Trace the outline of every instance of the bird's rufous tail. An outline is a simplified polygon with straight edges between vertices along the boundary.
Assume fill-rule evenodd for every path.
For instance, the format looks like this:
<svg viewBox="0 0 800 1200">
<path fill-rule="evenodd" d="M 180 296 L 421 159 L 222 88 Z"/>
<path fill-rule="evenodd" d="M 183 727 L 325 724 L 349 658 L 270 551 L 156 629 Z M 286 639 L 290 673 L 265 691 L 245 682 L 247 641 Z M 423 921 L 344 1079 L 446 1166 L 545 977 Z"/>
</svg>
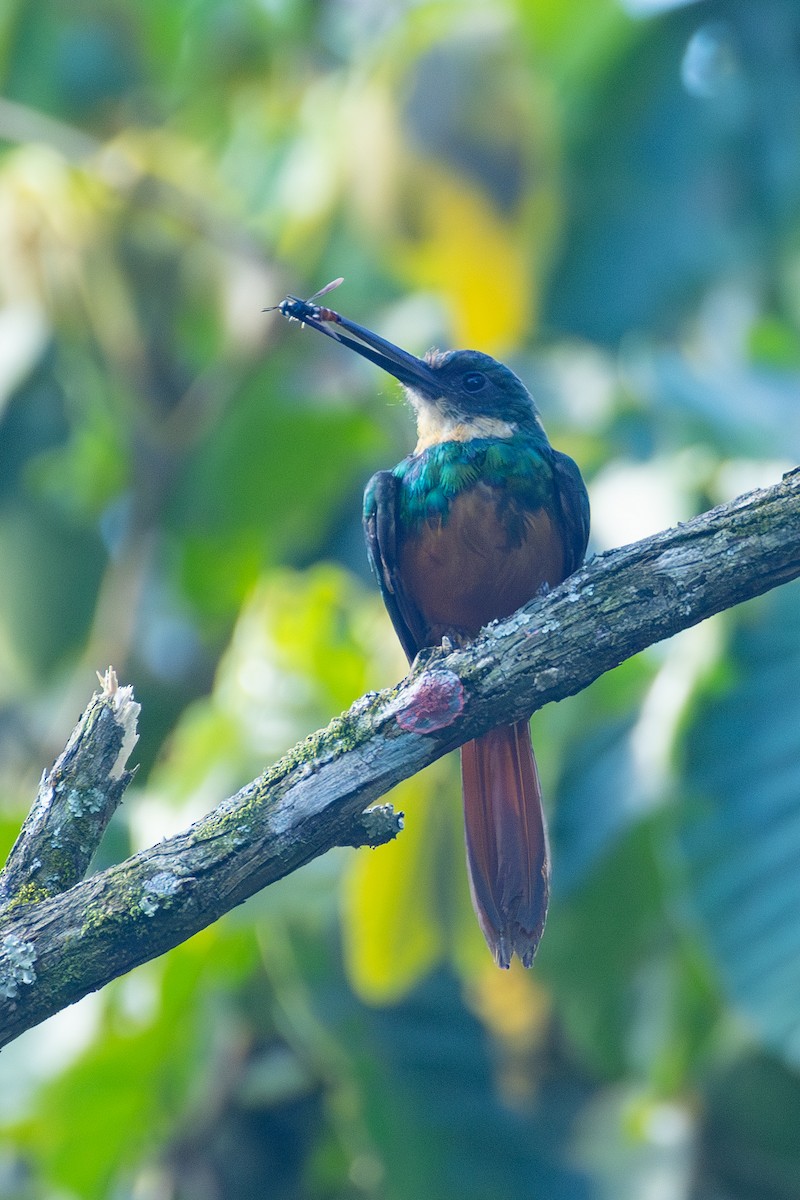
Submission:
<svg viewBox="0 0 800 1200">
<path fill-rule="evenodd" d="M 549 898 L 549 852 L 541 800 L 541 790 L 527 720 L 500 727 L 462 747 L 461 756 L 468 872 L 473 905 L 482 931 L 499 967 L 508 968 L 514 951 L 526 967 L 530 967 L 543 930 Z"/>
</svg>

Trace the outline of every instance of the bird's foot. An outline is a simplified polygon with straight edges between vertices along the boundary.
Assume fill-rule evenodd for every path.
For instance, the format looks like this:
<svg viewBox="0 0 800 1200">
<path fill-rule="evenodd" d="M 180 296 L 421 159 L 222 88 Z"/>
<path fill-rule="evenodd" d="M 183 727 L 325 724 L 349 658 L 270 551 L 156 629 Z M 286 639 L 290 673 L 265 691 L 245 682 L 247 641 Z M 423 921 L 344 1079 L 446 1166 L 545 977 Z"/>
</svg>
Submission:
<svg viewBox="0 0 800 1200">
<path fill-rule="evenodd" d="M 454 629 L 450 629 L 442 636 L 441 645 L 443 649 L 446 653 L 450 653 L 456 649 L 463 649 L 468 646 L 473 639 L 462 630 Z"/>
<path fill-rule="evenodd" d="M 421 648 L 415 657 L 411 666 L 412 671 L 424 669 L 437 658 L 448 655 L 457 649 L 461 649 L 468 645 L 470 640 L 466 635 L 458 631 L 452 630 L 442 635 L 441 640 L 438 644 Z"/>
<path fill-rule="evenodd" d="M 437 645 L 420 648 L 411 664 L 411 673 L 425 669 L 436 655 L 441 653 L 441 647 Z"/>
</svg>

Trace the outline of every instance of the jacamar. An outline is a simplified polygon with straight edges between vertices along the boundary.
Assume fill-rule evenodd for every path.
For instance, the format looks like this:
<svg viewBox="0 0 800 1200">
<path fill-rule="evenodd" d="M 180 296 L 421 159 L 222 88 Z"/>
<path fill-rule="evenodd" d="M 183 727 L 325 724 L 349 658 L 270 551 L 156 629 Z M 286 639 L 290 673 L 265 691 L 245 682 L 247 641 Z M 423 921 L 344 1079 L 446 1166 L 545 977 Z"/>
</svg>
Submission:
<svg viewBox="0 0 800 1200">
<path fill-rule="evenodd" d="M 330 309 L 289 296 L 279 307 L 286 317 L 298 319 L 348 346 L 401 381 L 416 416 L 418 440 L 413 452 L 390 471 L 379 471 L 366 486 L 364 524 L 369 558 L 390 617 L 408 659 L 448 638 L 457 643 L 474 638 L 489 621 L 508 616 L 547 587 L 557 585 L 583 562 L 589 531 L 589 500 L 580 472 L 573 459 L 551 447 L 530 392 L 508 367 L 478 350 L 431 351 L 421 360 Z M 498 965 L 508 968 L 514 951 L 530 967 L 543 930 L 549 894 L 549 855 L 539 779 L 527 719 L 495 729 L 461 747 L 467 860 L 471 894 L 478 921 Z"/>
</svg>

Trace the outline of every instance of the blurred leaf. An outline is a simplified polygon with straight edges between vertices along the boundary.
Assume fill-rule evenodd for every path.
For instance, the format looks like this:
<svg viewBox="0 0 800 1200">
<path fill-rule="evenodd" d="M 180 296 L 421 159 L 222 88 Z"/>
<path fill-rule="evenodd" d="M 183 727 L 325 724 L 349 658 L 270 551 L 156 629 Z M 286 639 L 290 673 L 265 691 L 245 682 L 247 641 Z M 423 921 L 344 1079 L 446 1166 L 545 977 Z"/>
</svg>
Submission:
<svg viewBox="0 0 800 1200">
<path fill-rule="evenodd" d="M 800 1063 L 800 1015 L 795 1001 L 800 990 L 800 886 L 796 862 L 800 851 L 800 691 L 796 685 L 800 666 L 800 589 L 797 582 L 783 587 L 729 615 L 731 634 L 728 658 L 697 695 L 683 746 L 685 782 L 676 825 L 689 902 L 701 926 L 732 1001 L 745 1013 L 763 1038 L 795 1065 Z"/>
<path fill-rule="evenodd" d="M 374 113 L 362 142 L 347 148 L 353 160 L 355 203 L 365 214 L 378 241 L 378 253 L 407 283 L 430 290 L 446 303 L 453 342 L 501 353 L 521 343 L 538 324 L 541 279 L 547 271 L 560 214 L 556 166 L 557 123 L 547 90 L 525 64 L 517 45 L 502 35 L 502 23 L 484 15 L 462 21 L 456 35 L 433 37 L 426 26 L 425 49 L 409 61 L 401 59 L 396 45 L 393 67 L 403 106 L 395 113 L 391 95 L 373 85 L 361 101 Z"/>
<path fill-rule="evenodd" d="M 457 1196 L 465 1198 L 551 1196 L 563 1200 L 588 1200 L 593 1193 L 589 1181 L 560 1155 L 558 1148 L 566 1143 L 582 1090 L 557 1078 L 545 1081 L 533 1114 L 516 1113 L 499 1100 L 493 1086 L 490 1048 L 482 1028 L 462 1005 L 457 987 L 451 976 L 440 971 L 414 992 L 404 1004 L 371 1012 L 363 1040 L 352 1048 L 366 1097 L 369 1128 L 386 1164 L 386 1200 L 425 1195 L 432 1200 Z"/>
<path fill-rule="evenodd" d="M 553 784 L 553 814 L 550 824 L 553 852 L 553 890 L 556 897 L 567 895 L 626 832 L 632 823 L 641 819 L 654 802 L 653 780 L 641 778 L 646 766 L 638 761 L 635 744 L 635 733 L 647 687 L 651 683 L 656 665 L 645 656 L 638 656 L 601 677 L 588 689 L 554 711 L 536 715 L 533 728 L 544 726 L 544 761 L 555 758 L 557 777 Z"/>
<path fill-rule="evenodd" d="M 553 989 L 558 1014 L 575 1046 L 592 1069 L 612 1077 L 623 1076 L 630 1062 L 629 1031 L 635 1000 L 635 977 L 659 945 L 666 949 L 666 933 L 661 903 L 662 885 L 654 843 L 660 824 L 652 818 L 633 827 L 574 894 L 551 907 L 546 934 L 538 953 L 537 966 L 544 981 Z"/>
<path fill-rule="evenodd" d="M 486 198 L 459 177 L 452 176 L 431 165 L 418 166 L 414 189 L 417 210 L 412 218 L 418 230 L 413 240 L 394 249 L 401 250 L 409 282 L 444 293 L 449 298 L 453 343 L 470 347 L 479 343 L 489 352 L 516 345 L 537 322 L 538 304 L 531 280 L 531 264 L 517 228 L 496 212 Z M 543 211 L 539 216 L 545 237 L 553 216 Z M 464 253 L 464 244 L 474 239 L 481 253 Z"/>
<path fill-rule="evenodd" d="M 276 663 L 287 675 L 306 680 L 306 695 L 320 715 L 347 707 L 359 696 L 382 682 L 372 660 L 377 657 L 374 639 L 379 611 L 377 596 L 366 589 L 347 572 L 336 566 L 321 564 L 306 572 L 278 571 L 266 577 L 263 588 L 254 594 L 249 612 L 261 620 L 272 645 Z M 243 669 L 253 660 L 241 647 L 238 657 Z"/>
<path fill-rule="evenodd" d="M 619 0 L 575 0 L 567 7 L 558 0 L 540 0 L 535 4 L 517 0 L 517 7 L 522 24 L 526 28 L 534 53 L 547 59 L 562 93 L 562 102 L 567 109 L 578 108 L 585 120 L 583 108 L 606 73 L 612 71 L 614 62 L 644 30 L 628 17 Z"/>
<path fill-rule="evenodd" d="M 800 366 L 800 335 L 793 326 L 774 317 L 765 316 L 753 326 L 750 332 L 749 347 L 753 360 L 757 363 L 766 367 L 784 371 L 797 371 Z"/>
<path fill-rule="evenodd" d="M 247 386 L 210 435 L 186 463 L 170 509 L 169 523 L 173 533 L 186 542 L 184 582 L 198 608 L 217 615 L 239 602 L 254 580 L 259 562 L 281 560 L 299 563 L 325 543 L 345 503 L 350 504 L 355 484 L 365 479 L 366 465 L 379 443 L 376 428 L 359 413 L 332 409 L 322 410 L 276 399 L 274 374 L 261 371 Z M 360 510 L 357 501 L 347 515 Z"/>
<path fill-rule="evenodd" d="M 455 803 L 455 796 L 436 795 L 454 782 L 453 773 L 438 763 L 396 788 L 386 798 L 406 815 L 404 831 L 393 842 L 373 851 L 360 850 L 345 879 L 343 898 L 344 940 L 349 976 L 357 993 L 371 1003 L 384 1003 L 399 999 L 443 957 L 445 936 L 440 910 L 444 882 L 439 870 L 443 847 L 441 837 L 449 835 L 451 822 L 442 820 L 442 809 Z"/>
<path fill-rule="evenodd" d="M 679 8 L 650 23 L 645 32 L 614 65 L 594 95 L 596 123 L 589 111 L 571 155 L 568 188 L 569 217 L 562 254 L 544 312 L 557 328 L 614 343 L 629 330 L 672 331 L 706 288 L 749 263 L 756 271 L 771 239 L 781 236 L 789 211 L 796 211 L 800 174 L 796 167 L 777 173 L 768 165 L 795 144 L 798 131 L 795 99 L 800 93 L 796 56 L 787 49 L 798 28 L 794 4 L 772 4 L 762 39 L 755 36 L 749 8 L 725 2 L 717 7 L 715 27 L 730 48 L 731 68 L 706 95 L 691 91 L 686 82 L 685 57 L 693 35 L 716 36 L 701 5 Z M 769 210 L 773 219 L 754 228 L 752 214 Z"/>
<path fill-rule="evenodd" d="M 52 359 L 47 355 L 44 362 L 9 396 L 7 405 L 3 407 L 0 423 L 0 498 L 14 495 L 24 478 L 28 463 L 38 455 L 59 451 L 70 431 L 64 408 L 63 390 L 52 376 Z"/>
<path fill-rule="evenodd" d="M 757 1196 L 769 1200 L 795 1200 L 800 1169 L 800 1145 L 797 1138 L 796 1114 L 800 1108 L 800 1081 L 795 1071 L 767 1056 L 751 1053 L 712 1072 L 706 1098 L 706 1111 L 702 1132 L 703 1173 L 710 1186 L 716 1185 L 725 1194 L 735 1197 Z"/>
<path fill-rule="evenodd" d="M 65 415 L 69 421 L 70 431 L 66 442 L 32 456 L 27 465 L 25 481 L 34 494 L 48 500 L 74 519 L 88 519 L 93 523 L 106 506 L 121 493 L 128 480 L 126 434 L 120 417 L 125 405 L 115 406 L 109 395 L 109 383 L 96 364 L 85 361 L 79 355 L 66 353 L 64 357 L 72 360 L 66 368 L 62 365 L 61 370 L 65 377 Z"/>
<path fill-rule="evenodd" d="M 30 680 L 48 678 L 83 641 L 91 624 L 95 593 L 106 560 L 98 536 L 77 529 L 57 519 L 54 514 L 18 505 L 8 505 L 0 514 L 0 560 L 8 565 L 0 575 L 0 640 L 6 642 L 24 675 Z"/>
<path fill-rule="evenodd" d="M 142 1154 L 161 1140 L 169 1130 L 169 1113 L 181 1102 L 196 1058 L 194 1007 L 200 964 L 196 956 L 172 955 L 168 966 L 169 981 L 155 1021 L 142 1029 L 104 1030 L 103 1035 L 75 1065 L 53 1082 L 43 1094 L 36 1117 L 22 1133 L 29 1149 L 37 1149 L 46 1178 L 88 1200 L 106 1195 L 110 1183 L 121 1171 L 130 1170 Z"/>
<path fill-rule="evenodd" d="M 43 1088 L 36 1114 L 19 1131 L 21 1142 L 30 1151 L 36 1151 L 46 1179 L 86 1200 L 100 1200 L 142 1160 L 153 1162 L 198 1079 L 210 1043 L 225 1025 L 225 1004 L 218 1007 L 208 1001 L 216 993 L 222 997 L 249 978 L 258 960 L 252 932 L 224 925 L 181 946 L 158 964 L 148 964 L 107 991 L 103 1026 L 92 1046 L 73 1064 Z"/>
<path fill-rule="evenodd" d="M 695 1135 L 694 1114 L 688 1104 L 668 1102 L 640 1086 L 604 1090 L 595 1096 L 581 1115 L 574 1153 L 577 1164 L 590 1171 L 596 1200 L 638 1200 L 642 1197 L 661 1193 L 672 1200 L 688 1200 L 693 1192 Z"/>
<path fill-rule="evenodd" d="M 305 572 L 278 569 L 265 573 L 242 608 L 229 645 L 220 662 L 211 696 L 196 701 L 183 715 L 149 781 L 155 802 L 185 803 L 190 800 L 197 815 L 218 803 L 226 794 L 367 691 L 390 681 L 393 674 L 377 653 L 381 618 L 378 597 L 367 595 L 355 579 L 339 567 L 320 564 Z"/>
</svg>

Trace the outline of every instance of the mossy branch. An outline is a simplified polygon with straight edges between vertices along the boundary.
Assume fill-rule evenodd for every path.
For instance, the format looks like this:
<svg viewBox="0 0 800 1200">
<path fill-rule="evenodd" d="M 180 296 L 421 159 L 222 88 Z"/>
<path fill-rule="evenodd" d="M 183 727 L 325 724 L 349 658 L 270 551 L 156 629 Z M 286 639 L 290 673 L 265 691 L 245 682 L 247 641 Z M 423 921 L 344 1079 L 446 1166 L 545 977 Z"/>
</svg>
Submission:
<svg viewBox="0 0 800 1200">
<path fill-rule="evenodd" d="M 378 844 L 397 834 L 402 819 L 385 805 L 365 819 L 363 810 L 392 787 L 460 744 L 494 726 L 527 717 L 547 703 L 572 695 L 641 649 L 800 575 L 800 470 L 773 487 L 748 494 L 677 527 L 597 557 L 558 588 L 485 631 L 471 646 L 452 652 L 434 651 L 395 688 L 366 696 L 189 829 L 69 888 L 69 873 L 49 884 L 34 863 L 41 827 L 35 806 L 9 862 L 11 902 L 0 916 L 0 1045 L 103 984 L 180 943 L 256 892 L 336 845 Z M 125 766 L 117 754 L 105 767 L 110 794 L 114 773 Z M 57 893 L 41 899 L 24 888 L 37 883 Z M 61 837 L 85 845 L 87 826 L 75 839 L 61 824 Z M 101 726 L 84 718 L 84 737 Z M 88 828 L 99 841 L 102 821 Z"/>
<path fill-rule="evenodd" d="M 35 801 L 0 876 L 0 912 L 24 901 L 39 900 L 62 893 L 82 879 L 109 821 L 133 775 L 125 766 L 138 738 L 136 727 L 140 707 L 133 699 L 131 687 L 119 687 L 115 672 L 110 668 L 100 679 L 102 690 L 94 695 L 52 769 L 43 773 Z"/>
</svg>

